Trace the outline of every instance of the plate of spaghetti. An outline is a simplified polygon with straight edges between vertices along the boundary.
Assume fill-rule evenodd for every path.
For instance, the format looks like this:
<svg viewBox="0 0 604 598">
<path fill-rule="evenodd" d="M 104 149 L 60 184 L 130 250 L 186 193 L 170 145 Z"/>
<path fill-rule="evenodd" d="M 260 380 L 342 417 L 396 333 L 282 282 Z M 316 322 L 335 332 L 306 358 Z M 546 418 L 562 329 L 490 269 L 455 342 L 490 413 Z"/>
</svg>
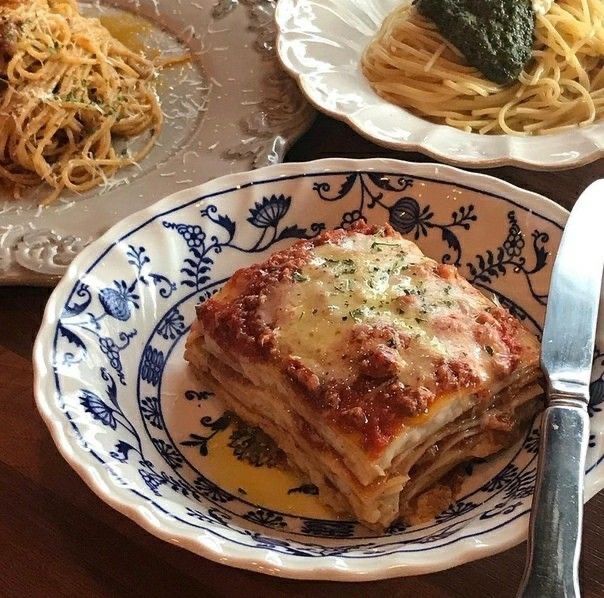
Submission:
<svg viewBox="0 0 604 598">
<path fill-rule="evenodd" d="M 173 192 L 198 184 L 215 176 L 279 161 L 290 143 L 310 125 L 314 113 L 293 82 L 281 68 L 271 41 L 275 34 L 269 9 L 259 10 L 256 2 L 202 0 L 190 3 L 159 2 L 152 0 L 0 0 L 0 284 L 53 283 L 82 248 L 124 217 Z"/>
<path fill-rule="evenodd" d="M 6 2 L 0 9 L 3 43 L 0 68 L 4 88 L 0 108 L 0 178 L 18 199 L 26 188 L 46 184 L 48 195 L 41 201 L 51 204 L 64 189 L 82 193 L 100 184 L 119 169 L 140 162 L 149 153 L 160 133 L 164 119 L 153 82 L 160 67 L 190 60 L 189 54 L 154 61 L 131 49 L 111 34 L 110 30 L 98 19 L 85 16 L 74 0 L 33 0 L 29 2 Z M 116 138 L 133 139 L 146 136 L 141 145 L 132 151 L 126 148 L 121 154 L 116 146 Z"/>
<path fill-rule="evenodd" d="M 513 165 L 536 170 L 562 170 L 591 162 L 604 155 L 604 2 L 600 0 L 349 0 L 281 0 L 276 14 L 279 30 L 278 52 L 284 65 L 296 78 L 310 101 L 325 112 L 344 121 L 375 142 L 394 149 L 419 151 L 449 163 L 470 167 Z"/>
</svg>

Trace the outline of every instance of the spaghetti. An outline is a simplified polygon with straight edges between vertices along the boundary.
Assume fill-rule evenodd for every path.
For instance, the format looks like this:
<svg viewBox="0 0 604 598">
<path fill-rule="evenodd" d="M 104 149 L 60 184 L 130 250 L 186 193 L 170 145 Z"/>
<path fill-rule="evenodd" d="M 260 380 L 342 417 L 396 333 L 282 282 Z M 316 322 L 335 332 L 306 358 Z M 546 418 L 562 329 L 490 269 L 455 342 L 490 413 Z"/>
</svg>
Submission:
<svg viewBox="0 0 604 598">
<path fill-rule="evenodd" d="M 362 58 L 362 71 L 376 92 L 385 99 L 429 120 L 475 133 L 525 135 L 549 133 L 578 125 L 589 125 L 604 115 L 604 2 L 600 0 L 558 0 L 546 14 L 536 13 L 535 42 L 532 58 L 513 85 L 502 86 L 487 80 L 476 68 L 468 66 L 462 54 L 440 34 L 433 22 L 425 18 L 412 6 L 406 4 L 387 17 L 379 33 L 366 50 Z"/>
<path fill-rule="evenodd" d="M 82 16 L 74 0 L 28 0 L 24 2 L 6 1 L 0 4 L 0 181 L 11 188 L 15 197 L 19 197 L 24 188 L 45 184 L 52 188 L 44 203 L 52 202 L 64 189 L 82 193 L 104 182 L 120 168 L 137 163 L 149 153 L 159 134 L 163 118 L 153 84 L 156 68 L 153 62 L 134 52 L 118 41 L 95 19 Z M 147 134 L 130 156 L 130 150 L 118 152 L 114 145 L 116 138 L 133 138 L 143 134 Z"/>
</svg>

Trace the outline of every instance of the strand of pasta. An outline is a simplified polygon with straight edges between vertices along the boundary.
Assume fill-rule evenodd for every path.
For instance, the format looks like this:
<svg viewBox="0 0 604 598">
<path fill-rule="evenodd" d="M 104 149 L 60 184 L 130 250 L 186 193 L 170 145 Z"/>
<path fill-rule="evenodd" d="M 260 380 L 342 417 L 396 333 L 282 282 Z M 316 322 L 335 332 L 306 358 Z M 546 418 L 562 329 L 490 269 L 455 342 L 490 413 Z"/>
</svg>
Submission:
<svg viewBox="0 0 604 598">
<path fill-rule="evenodd" d="M 132 51 L 111 36 L 98 20 L 80 16 L 75 0 L 31 0 L 8 8 L 14 12 L 5 21 L 19 23 L 18 28 L 9 32 L 15 39 L 12 53 L 0 52 L 0 80 L 4 82 L 4 89 L 0 89 L 0 180 L 12 186 L 15 195 L 19 196 L 23 187 L 37 186 L 42 180 L 53 189 L 43 203 L 52 202 L 65 187 L 79 194 L 105 181 L 120 168 L 137 163 L 150 151 L 159 133 L 164 118 L 152 85 L 155 69 L 154 63 Z M 133 155 L 118 155 L 113 144 L 115 137 L 132 138 L 147 132 L 150 136 Z"/>
<path fill-rule="evenodd" d="M 602 117 L 604 109 L 604 3 L 600 0 L 558 0 L 546 15 L 536 15 L 534 59 L 521 74 L 517 83 L 503 87 L 489 81 L 476 69 L 466 64 L 464 58 L 454 46 L 442 37 L 434 23 L 420 15 L 414 7 L 406 3 L 386 18 L 379 33 L 363 54 L 361 66 L 364 74 L 380 96 L 421 116 L 471 132 L 522 135 L 548 133 L 572 126 L 589 124 Z"/>
</svg>

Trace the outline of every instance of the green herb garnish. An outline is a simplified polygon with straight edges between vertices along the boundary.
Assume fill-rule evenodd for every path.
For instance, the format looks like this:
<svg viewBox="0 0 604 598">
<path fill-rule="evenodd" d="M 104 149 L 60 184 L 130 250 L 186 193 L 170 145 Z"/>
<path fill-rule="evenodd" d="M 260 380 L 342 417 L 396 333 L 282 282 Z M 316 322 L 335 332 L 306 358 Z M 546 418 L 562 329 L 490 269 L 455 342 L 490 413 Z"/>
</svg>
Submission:
<svg viewBox="0 0 604 598">
<path fill-rule="evenodd" d="M 383 246 L 398 246 L 398 243 L 381 242 L 375 241 L 371 243 L 371 249 L 375 249 L 380 247 Z"/>
<path fill-rule="evenodd" d="M 293 280 L 296 282 L 305 282 L 309 280 L 308 277 L 307 277 L 296 271 L 292 275 Z"/>
<path fill-rule="evenodd" d="M 349 279 L 345 279 L 344 282 L 339 282 L 341 283 L 334 284 L 334 287 L 337 291 L 342 292 L 346 292 L 350 291 L 351 287 L 351 280 Z"/>
<path fill-rule="evenodd" d="M 361 308 L 357 308 L 350 311 L 349 310 L 349 315 L 354 319 L 357 321 L 361 320 L 363 315 L 363 311 Z"/>
</svg>

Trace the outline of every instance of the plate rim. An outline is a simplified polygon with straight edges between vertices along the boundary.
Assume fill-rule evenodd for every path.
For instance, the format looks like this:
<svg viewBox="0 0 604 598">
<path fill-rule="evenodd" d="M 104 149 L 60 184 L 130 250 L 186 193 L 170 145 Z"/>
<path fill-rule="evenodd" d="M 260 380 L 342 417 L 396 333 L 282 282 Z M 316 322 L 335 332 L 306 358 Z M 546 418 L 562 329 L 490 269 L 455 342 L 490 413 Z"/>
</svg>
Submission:
<svg viewBox="0 0 604 598">
<path fill-rule="evenodd" d="M 493 156 L 476 155 L 459 158 L 445 149 L 438 149 L 439 142 L 429 143 L 429 132 L 439 130 L 452 135 L 459 134 L 476 138 L 484 138 L 488 136 L 469 133 L 415 116 L 403 108 L 376 96 L 380 103 L 401 111 L 405 117 L 419 118 L 426 123 L 424 129 L 411 134 L 412 140 L 404 140 L 396 141 L 384 135 L 374 134 L 364 127 L 362 119 L 357 115 L 366 109 L 349 112 L 328 107 L 322 100 L 312 81 L 312 73 L 306 73 L 297 69 L 287 57 L 286 48 L 289 47 L 285 39 L 282 23 L 293 6 L 301 2 L 310 2 L 323 5 L 321 0 L 280 0 L 275 11 L 275 18 L 277 25 L 277 54 L 283 67 L 296 81 L 300 89 L 310 104 L 323 113 L 346 124 L 363 137 L 385 148 L 401 151 L 413 151 L 454 166 L 472 169 L 495 168 L 510 166 L 540 172 L 560 172 L 577 168 L 590 164 L 604 157 L 604 144 L 590 139 L 591 149 L 560 165 L 556 163 L 554 152 L 541 160 L 528 158 L 529 146 L 522 154 L 523 158 L 518 156 L 519 145 L 529 138 L 504 134 L 495 137 L 507 140 L 505 147 L 495 152 Z M 582 129 L 597 130 L 604 138 L 604 120 L 590 124 Z M 555 135 L 569 135 L 572 131 L 565 131 Z M 559 142 L 560 147 L 566 142 L 563 137 Z"/>
<path fill-rule="evenodd" d="M 34 380 L 34 393 L 36 405 L 61 455 L 99 498 L 158 538 L 188 549 L 196 554 L 220 563 L 288 578 L 322 580 L 351 581 L 373 580 L 406 575 L 415 575 L 445 569 L 503 551 L 521 542 L 526 536 L 525 517 L 520 516 L 506 526 L 507 534 L 500 542 L 463 543 L 455 554 L 442 559 L 435 568 L 434 564 L 403 563 L 388 567 L 386 563 L 377 566 L 373 560 L 358 562 L 345 570 L 338 567 L 336 557 L 318 557 L 310 561 L 305 557 L 286 556 L 279 565 L 259 561 L 258 548 L 231 546 L 228 556 L 204 541 L 203 536 L 178 531 L 169 524 L 170 516 L 161 517 L 145 499 L 128 500 L 113 487 L 105 469 L 101 469 L 79 443 L 66 418 L 56 417 L 53 405 L 56 395 L 49 385 L 55 375 L 45 358 L 48 346 L 64 300 L 81 273 L 87 269 L 98 254 L 125 234 L 170 209 L 176 209 L 198 197 L 243 184 L 311 172 L 350 171 L 390 171 L 420 176 L 425 175 L 446 183 L 465 182 L 478 191 L 498 193 L 521 201 L 523 206 L 536 211 L 563 226 L 569 212 L 551 200 L 491 176 L 462 171 L 454 167 L 428 163 L 415 163 L 383 158 L 363 159 L 328 158 L 309 162 L 279 164 L 252 171 L 226 175 L 203 184 L 179 191 L 126 218 L 112 227 L 77 256 L 48 301 L 33 350 Z M 604 476 L 586 493 L 586 501 L 604 486 Z"/>
</svg>

